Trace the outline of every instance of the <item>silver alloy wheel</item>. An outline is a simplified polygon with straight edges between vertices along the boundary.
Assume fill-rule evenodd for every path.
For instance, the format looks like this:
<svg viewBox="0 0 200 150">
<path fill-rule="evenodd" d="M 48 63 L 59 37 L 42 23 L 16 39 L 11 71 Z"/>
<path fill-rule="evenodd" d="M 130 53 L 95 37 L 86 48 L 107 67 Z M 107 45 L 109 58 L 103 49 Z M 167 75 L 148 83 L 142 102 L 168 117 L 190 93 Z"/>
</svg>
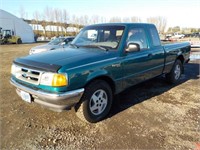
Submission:
<svg viewBox="0 0 200 150">
<path fill-rule="evenodd" d="M 180 65 L 177 64 L 174 71 L 175 75 L 175 79 L 178 80 L 181 74 L 181 69 Z"/>
<path fill-rule="evenodd" d="M 98 115 L 102 113 L 105 109 L 108 103 L 108 98 L 107 94 L 104 90 L 100 89 L 100 90 L 95 91 L 90 100 L 89 105 L 90 110 L 93 115 Z"/>
</svg>

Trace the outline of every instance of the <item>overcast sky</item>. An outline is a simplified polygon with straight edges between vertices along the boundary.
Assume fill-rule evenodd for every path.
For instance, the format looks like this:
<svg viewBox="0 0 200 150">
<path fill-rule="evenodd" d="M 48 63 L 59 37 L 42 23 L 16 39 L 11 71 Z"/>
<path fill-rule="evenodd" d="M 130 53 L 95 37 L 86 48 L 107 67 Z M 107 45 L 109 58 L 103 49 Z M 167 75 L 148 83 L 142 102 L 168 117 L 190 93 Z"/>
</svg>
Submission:
<svg viewBox="0 0 200 150">
<path fill-rule="evenodd" d="M 19 9 L 23 7 L 26 13 L 27 13 L 28 19 L 33 19 L 33 12 L 37 11 L 42 12 L 47 6 L 51 8 L 58 8 L 63 9 L 65 8 L 68 12 L 70 16 L 76 15 L 77 16 L 81 16 L 86 15 L 91 16 L 96 15 L 104 17 L 108 19 L 115 16 L 122 17 L 126 17 L 137 16 L 141 18 L 144 23 L 148 17 L 162 16 L 167 18 L 168 26 L 172 26 L 191 27 L 200 28 L 200 0 L 0 0 L 0 8 L 13 14 L 20 17 Z"/>
</svg>

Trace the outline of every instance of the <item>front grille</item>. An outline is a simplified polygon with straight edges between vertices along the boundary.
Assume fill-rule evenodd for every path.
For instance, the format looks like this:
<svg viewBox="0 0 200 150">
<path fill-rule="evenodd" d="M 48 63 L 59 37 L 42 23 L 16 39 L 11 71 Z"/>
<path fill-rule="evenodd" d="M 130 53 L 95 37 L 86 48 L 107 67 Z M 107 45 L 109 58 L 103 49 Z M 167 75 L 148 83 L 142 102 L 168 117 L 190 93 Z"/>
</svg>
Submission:
<svg viewBox="0 0 200 150">
<path fill-rule="evenodd" d="M 16 74 L 16 78 L 25 82 L 32 83 L 30 84 L 38 85 L 40 80 L 40 78 L 43 72 L 39 71 L 26 68 L 18 66 L 18 68 Z"/>
</svg>

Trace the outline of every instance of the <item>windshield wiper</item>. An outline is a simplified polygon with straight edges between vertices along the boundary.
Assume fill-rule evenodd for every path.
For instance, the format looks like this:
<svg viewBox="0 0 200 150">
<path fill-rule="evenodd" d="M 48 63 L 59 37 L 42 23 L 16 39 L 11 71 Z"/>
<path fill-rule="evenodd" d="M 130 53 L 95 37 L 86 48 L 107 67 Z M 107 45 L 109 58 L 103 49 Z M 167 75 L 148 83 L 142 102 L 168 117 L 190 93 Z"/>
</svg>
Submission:
<svg viewBox="0 0 200 150">
<path fill-rule="evenodd" d="M 109 49 L 107 47 L 103 46 L 98 46 L 97 44 L 97 47 L 103 50 L 104 50 L 108 51 Z"/>
<path fill-rule="evenodd" d="M 75 48 L 79 48 L 80 47 L 75 44 L 72 44 L 70 43 L 69 45 Z"/>
<path fill-rule="evenodd" d="M 84 47 L 89 47 L 94 48 L 92 47 L 97 48 L 108 51 L 110 48 L 111 47 L 99 45 L 80 45 Z"/>
</svg>

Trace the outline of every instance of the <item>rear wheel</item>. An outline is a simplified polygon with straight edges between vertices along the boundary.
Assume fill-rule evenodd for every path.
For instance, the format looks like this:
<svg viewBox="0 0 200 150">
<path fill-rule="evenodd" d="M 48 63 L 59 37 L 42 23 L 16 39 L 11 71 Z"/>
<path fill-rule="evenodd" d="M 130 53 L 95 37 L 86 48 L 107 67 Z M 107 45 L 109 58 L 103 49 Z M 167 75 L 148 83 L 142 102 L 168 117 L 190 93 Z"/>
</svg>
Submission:
<svg viewBox="0 0 200 150">
<path fill-rule="evenodd" d="M 109 85 L 105 81 L 101 80 L 97 80 L 89 84 L 85 89 L 85 91 L 80 103 L 79 106 L 76 107 L 76 113 L 79 118 L 84 121 L 94 123 L 104 119 L 109 112 L 112 104 L 113 94 L 112 96 L 112 91 Z"/>
<path fill-rule="evenodd" d="M 171 71 L 169 72 L 171 73 L 166 74 L 167 81 L 170 83 L 174 83 L 178 82 L 181 76 L 183 68 L 183 66 L 182 62 L 178 59 L 179 60 L 175 60 L 177 61 L 175 62 L 173 67 Z"/>
<path fill-rule="evenodd" d="M 20 39 L 18 39 L 16 43 L 17 44 L 22 44 L 22 40 Z"/>
</svg>

